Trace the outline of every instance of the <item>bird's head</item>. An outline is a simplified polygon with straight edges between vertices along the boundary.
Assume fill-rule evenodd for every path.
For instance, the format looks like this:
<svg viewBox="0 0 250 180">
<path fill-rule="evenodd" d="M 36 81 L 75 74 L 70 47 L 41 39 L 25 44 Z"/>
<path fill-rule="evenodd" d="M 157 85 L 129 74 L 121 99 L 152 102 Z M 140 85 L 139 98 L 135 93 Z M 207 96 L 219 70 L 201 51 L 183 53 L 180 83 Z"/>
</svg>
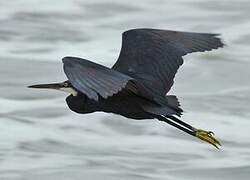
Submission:
<svg viewBox="0 0 250 180">
<path fill-rule="evenodd" d="M 44 84 L 40 84 L 28 86 L 28 88 L 32 88 L 47 89 L 53 89 L 58 90 L 72 94 L 74 96 L 78 95 L 77 94 L 77 92 L 73 87 L 69 81 L 63 81 L 65 82 L 58 83 Z"/>
</svg>

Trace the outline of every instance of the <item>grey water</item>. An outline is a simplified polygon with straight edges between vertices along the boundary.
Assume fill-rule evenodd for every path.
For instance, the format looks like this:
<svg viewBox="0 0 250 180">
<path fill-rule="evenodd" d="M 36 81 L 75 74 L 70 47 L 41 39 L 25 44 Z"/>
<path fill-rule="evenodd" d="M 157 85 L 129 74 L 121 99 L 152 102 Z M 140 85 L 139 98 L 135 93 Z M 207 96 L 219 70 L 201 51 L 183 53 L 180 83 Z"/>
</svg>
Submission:
<svg viewBox="0 0 250 180">
<path fill-rule="evenodd" d="M 79 180 L 85 179 L 96 180 L 164 180 L 194 180 L 235 179 L 246 180 L 250 178 L 250 49 L 250 0 L 149 0 L 139 1 L 129 0 L 123 1 L 113 0 L 52 0 L 37 1 L 33 0 L 14 0 L 10 1 L 0 0 L 0 180 L 40 180 L 44 179 Z M 64 100 L 67 94 L 46 90 L 35 90 L 26 88 L 27 85 L 62 81 L 66 79 L 62 69 L 61 58 L 65 56 L 79 56 L 110 67 L 117 59 L 121 44 L 121 33 L 129 28 L 143 27 L 203 32 L 220 33 L 227 47 L 208 53 L 196 53 L 185 57 L 185 63 L 180 69 L 175 79 L 175 83 L 170 93 L 178 96 L 185 111 L 182 119 L 196 127 L 214 131 L 221 141 L 223 146 L 218 150 L 163 123 L 154 120 L 136 121 L 111 114 L 97 113 L 86 115 L 75 114 L 68 109 Z"/>
</svg>

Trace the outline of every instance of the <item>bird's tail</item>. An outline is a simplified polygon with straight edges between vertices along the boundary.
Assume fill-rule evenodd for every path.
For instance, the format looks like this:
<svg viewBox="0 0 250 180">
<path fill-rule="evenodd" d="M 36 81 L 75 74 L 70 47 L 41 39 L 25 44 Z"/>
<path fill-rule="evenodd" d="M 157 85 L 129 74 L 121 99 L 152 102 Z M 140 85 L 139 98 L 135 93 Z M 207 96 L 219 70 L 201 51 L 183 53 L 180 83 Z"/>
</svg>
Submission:
<svg viewBox="0 0 250 180">
<path fill-rule="evenodd" d="M 166 98 L 168 105 L 178 113 L 175 115 L 181 116 L 183 112 L 183 109 L 179 106 L 181 106 L 179 100 L 178 102 L 178 98 L 176 96 L 172 95 L 167 95 Z"/>
<path fill-rule="evenodd" d="M 176 96 L 170 95 L 169 95 L 165 97 L 166 105 L 159 105 L 145 104 L 147 103 L 142 104 L 142 108 L 147 112 L 152 114 L 156 116 L 159 116 L 160 119 L 162 115 L 166 117 L 175 115 L 180 117 L 182 115 L 183 111 L 180 107 L 180 104 Z"/>
</svg>

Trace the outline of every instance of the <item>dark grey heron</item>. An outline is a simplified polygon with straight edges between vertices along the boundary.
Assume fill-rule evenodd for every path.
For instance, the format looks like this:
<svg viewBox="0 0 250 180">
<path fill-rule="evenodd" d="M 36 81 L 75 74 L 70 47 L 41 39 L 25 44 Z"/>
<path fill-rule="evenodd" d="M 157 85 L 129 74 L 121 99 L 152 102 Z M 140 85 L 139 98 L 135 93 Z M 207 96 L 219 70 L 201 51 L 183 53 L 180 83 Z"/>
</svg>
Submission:
<svg viewBox="0 0 250 180">
<path fill-rule="evenodd" d="M 176 96 L 167 94 L 174 82 L 173 80 L 178 69 L 183 63 L 183 56 L 189 53 L 209 51 L 224 46 L 217 34 L 174 31 L 154 29 L 132 29 L 123 33 L 122 40 L 122 46 L 119 57 L 115 64 L 110 68 L 95 63 L 88 60 L 75 57 L 66 57 L 62 58 L 64 71 L 68 79 L 62 83 L 31 85 L 30 88 L 45 88 L 61 90 L 71 94 L 65 99 L 69 108 L 75 112 L 85 114 L 100 111 L 117 114 L 134 119 L 157 119 L 165 122 L 187 133 L 211 144 L 218 148 L 219 142 L 211 131 L 207 131 L 196 128 L 179 119 L 183 112 Z"/>
</svg>

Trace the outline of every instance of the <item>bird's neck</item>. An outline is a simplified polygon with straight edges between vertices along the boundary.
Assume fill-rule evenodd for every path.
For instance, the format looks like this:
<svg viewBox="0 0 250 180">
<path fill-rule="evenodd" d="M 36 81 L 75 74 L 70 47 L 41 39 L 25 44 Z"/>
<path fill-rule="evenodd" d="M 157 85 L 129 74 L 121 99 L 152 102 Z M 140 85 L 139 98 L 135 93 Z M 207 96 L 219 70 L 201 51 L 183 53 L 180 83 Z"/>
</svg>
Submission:
<svg viewBox="0 0 250 180">
<path fill-rule="evenodd" d="M 91 113 L 99 110 L 99 109 L 95 101 L 89 99 L 84 95 L 80 93 L 79 93 L 75 96 L 71 95 L 66 98 L 66 103 L 67 101 L 68 106 L 71 110 L 75 112 L 84 114 L 87 113 Z"/>
</svg>

